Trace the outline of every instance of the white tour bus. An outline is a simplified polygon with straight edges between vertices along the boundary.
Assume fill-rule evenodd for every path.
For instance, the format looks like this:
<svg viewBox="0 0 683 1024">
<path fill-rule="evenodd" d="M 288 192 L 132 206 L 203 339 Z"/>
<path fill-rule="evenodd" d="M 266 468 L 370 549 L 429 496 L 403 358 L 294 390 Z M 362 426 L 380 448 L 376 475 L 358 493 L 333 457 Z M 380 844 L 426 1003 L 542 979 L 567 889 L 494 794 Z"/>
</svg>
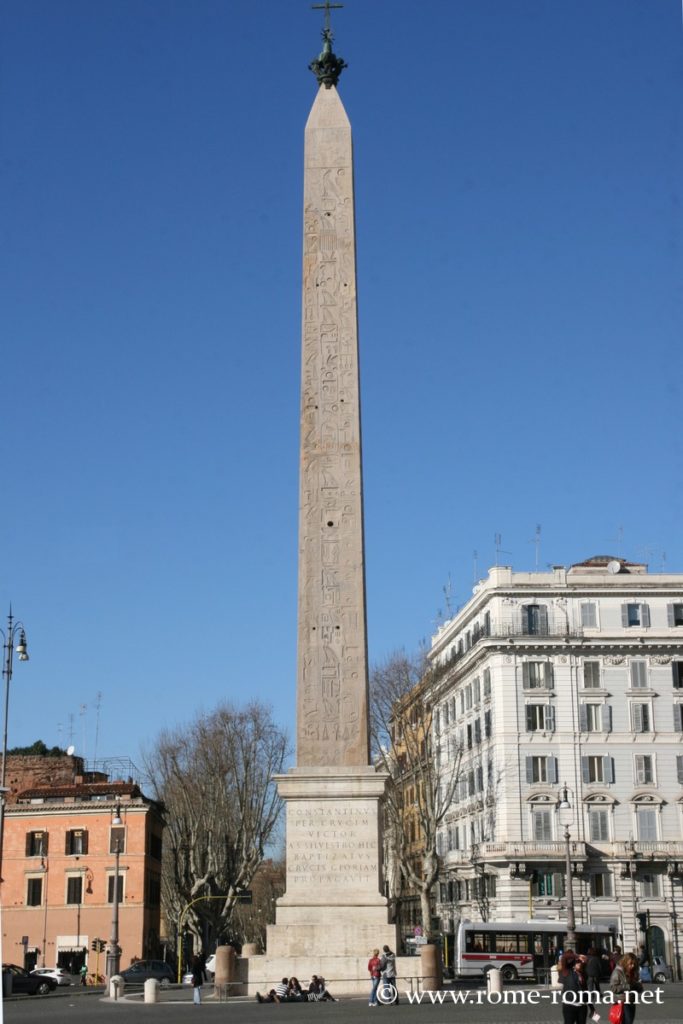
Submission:
<svg viewBox="0 0 683 1024">
<path fill-rule="evenodd" d="M 534 978 L 538 970 L 547 969 L 556 963 L 559 952 L 565 949 L 566 926 L 562 921 L 540 920 L 529 921 L 461 922 L 457 930 L 454 961 L 455 977 L 477 977 L 493 968 L 499 968 L 505 981 L 512 981 L 518 978 Z M 592 946 L 601 951 L 610 952 L 614 943 L 614 932 L 610 927 L 594 925 L 578 925 L 576 929 L 577 937 L 577 951 L 584 953 Z"/>
</svg>

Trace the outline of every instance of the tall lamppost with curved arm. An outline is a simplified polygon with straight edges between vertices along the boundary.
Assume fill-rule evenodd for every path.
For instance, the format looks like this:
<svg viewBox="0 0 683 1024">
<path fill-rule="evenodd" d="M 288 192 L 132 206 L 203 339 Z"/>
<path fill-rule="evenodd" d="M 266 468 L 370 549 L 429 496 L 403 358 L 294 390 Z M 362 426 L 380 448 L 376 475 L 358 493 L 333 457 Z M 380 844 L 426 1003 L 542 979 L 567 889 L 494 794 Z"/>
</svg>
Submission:
<svg viewBox="0 0 683 1024">
<path fill-rule="evenodd" d="M 106 954 L 106 969 L 107 984 L 114 976 L 119 974 L 120 967 L 121 949 L 119 942 L 119 914 L 120 892 L 120 878 L 119 871 L 120 865 L 121 843 L 118 833 L 113 840 L 115 857 L 115 871 L 113 885 L 112 915 L 111 932 Z M 110 824 L 115 827 L 123 824 L 120 813 L 120 804 L 117 803 L 114 816 Z"/>
<path fill-rule="evenodd" d="M 569 825 L 567 821 L 565 825 L 564 837 L 565 849 L 566 893 L 567 926 L 565 950 L 576 950 L 576 924 L 574 898 L 572 882 L 572 870 Z M 565 783 L 558 805 L 558 811 L 571 811 L 568 788 Z"/>
<path fill-rule="evenodd" d="M 0 884 L 2 880 L 2 870 L 6 792 L 5 782 L 6 776 L 9 695 L 13 669 L 13 655 L 15 650 L 20 661 L 29 661 L 26 635 L 23 623 L 14 620 L 11 605 L 10 606 L 6 631 L 0 630 L 3 640 L 3 677 L 5 685 L 4 724 L 3 736 L 2 759 L 0 771 Z"/>
</svg>

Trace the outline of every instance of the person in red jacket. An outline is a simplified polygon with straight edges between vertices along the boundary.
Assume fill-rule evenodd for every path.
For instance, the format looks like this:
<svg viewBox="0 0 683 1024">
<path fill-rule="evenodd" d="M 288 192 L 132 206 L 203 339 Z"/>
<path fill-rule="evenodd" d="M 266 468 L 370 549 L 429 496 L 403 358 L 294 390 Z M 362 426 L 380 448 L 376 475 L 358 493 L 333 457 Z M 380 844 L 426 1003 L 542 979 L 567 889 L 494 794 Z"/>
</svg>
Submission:
<svg viewBox="0 0 683 1024">
<path fill-rule="evenodd" d="M 381 961 L 379 955 L 379 949 L 373 949 L 371 957 L 368 962 L 368 970 L 370 974 L 372 986 L 371 991 L 369 1005 L 372 1007 L 377 1005 L 377 991 L 381 977 Z"/>
</svg>

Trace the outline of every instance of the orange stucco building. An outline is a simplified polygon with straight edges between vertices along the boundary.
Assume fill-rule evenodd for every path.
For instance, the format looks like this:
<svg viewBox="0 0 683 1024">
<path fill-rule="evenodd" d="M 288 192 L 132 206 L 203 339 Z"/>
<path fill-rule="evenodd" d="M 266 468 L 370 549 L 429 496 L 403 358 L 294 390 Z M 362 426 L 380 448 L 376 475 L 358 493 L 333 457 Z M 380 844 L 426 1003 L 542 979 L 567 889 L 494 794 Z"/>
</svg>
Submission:
<svg viewBox="0 0 683 1024">
<path fill-rule="evenodd" d="M 61 966 L 77 972 L 85 960 L 90 975 L 104 974 L 105 953 L 98 956 L 92 948 L 94 939 L 108 940 L 111 933 L 116 851 L 119 847 L 119 943 L 122 949 L 121 968 L 128 966 L 133 959 L 158 956 L 163 818 L 161 806 L 143 795 L 135 781 L 111 780 L 101 772 L 84 773 L 82 759 L 66 755 L 59 757 L 8 756 L 7 766 L 9 792 L 5 818 L 2 895 L 2 926 L 3 960 L 25 966 Z M 122 824 L 112 824 L 118 807 Z"/>
</svg>

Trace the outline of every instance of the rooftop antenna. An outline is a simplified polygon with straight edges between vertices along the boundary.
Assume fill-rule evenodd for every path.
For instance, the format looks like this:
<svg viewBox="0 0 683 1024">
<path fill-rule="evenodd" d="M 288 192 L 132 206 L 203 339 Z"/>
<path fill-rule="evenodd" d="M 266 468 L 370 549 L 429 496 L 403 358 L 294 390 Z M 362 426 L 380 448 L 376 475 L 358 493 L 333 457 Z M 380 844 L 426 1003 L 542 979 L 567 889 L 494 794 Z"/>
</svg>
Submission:
<svg viewBox="0 0 683 1024">
<path fill-rule="evenodd" d="M 68 731 L 69 745 L 73 745 L 74 735 L 74 714 L 69 712 L 68 719 Z"/>
<path fill-rule="evenodd" d="M 504 553 L 507 554 L 511 554 L 512 553 L 501 548 L 502 542 L 502 535 L 499 533 L 494 533 L 494 541 L 496 549 L 496 559 L 495 564 L 498 568 L 500 559 L 499 556 Z"/>
<path fill-rule="evenodd" d="M 666 572 L 667 558 L 666 552 L 662 550 L 661 557 L 661 566 L 660 570 L 662 574 Z"/>
<path fill-rule="evenodd" d="M 100 711 L 103 697 L 102 692 L 98 691 L 96 695 L 95 704 L 96 717 L 93 762 L 96 762 L 99 734 Z"/>
<path fill-rule="evenodd" d="M 81 704 L 79 711 L 82 721 L 82 734 L 83 740 L 82 755 L 85 760 L 86 756 L 86 720 L 87 704 Z"/>
<path fill-rule="evenodd" d="M 536 524 L 534 539 L 529 542 L 535 544 L 535 571 L 538 572 L 540 563 L 541 535 L 541 524 Z"/>
<path fill-rule="evenodd" d="M 447 582 L 442 589 L 443 590 L 448 617 L 452 618 L 452 603 L 451 599 L 452 593 L 452 584 L 451 575 L 449 571 Z"/>
<path fill-rule="evenodd" d="M 608 539 L 608 543 L 617 543 L 617 554 L 621 559 L 622 555 L 623 542 L 624 534 L 624 529 L 623 525 L 619 525 L 617 529 L 617 537 Z"/>
<path fill-rule="evenodd" d="M 477 584 L 479 576 L 478 571 L 478 551 L 475 549 L 473 552 L 473 584 Z"/>
</svg>

